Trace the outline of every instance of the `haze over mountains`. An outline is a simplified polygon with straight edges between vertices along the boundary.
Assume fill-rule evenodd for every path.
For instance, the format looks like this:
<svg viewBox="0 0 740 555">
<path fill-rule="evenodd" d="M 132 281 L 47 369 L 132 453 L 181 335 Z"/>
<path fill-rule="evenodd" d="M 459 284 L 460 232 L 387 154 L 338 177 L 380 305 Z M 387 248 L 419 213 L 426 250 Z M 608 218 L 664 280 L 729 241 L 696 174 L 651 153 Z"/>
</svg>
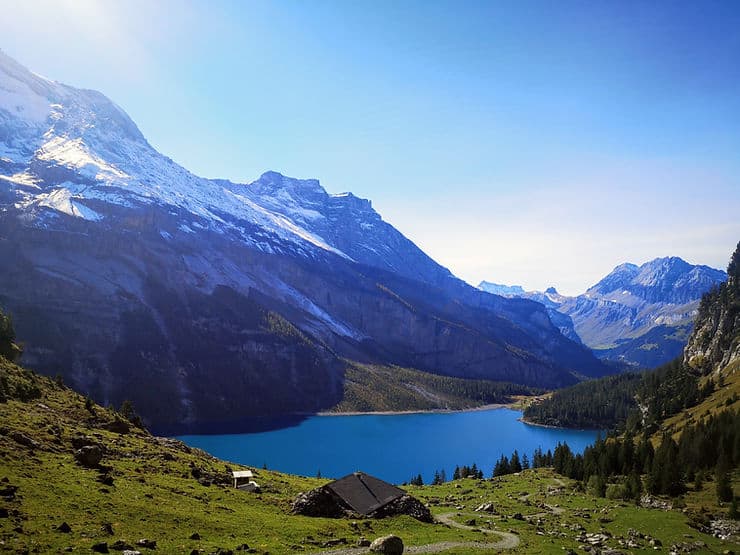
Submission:
<svg viewBox="0 0 740 555">
<path fill-rule="evenodd" d="M 316 180 L 293 179 L 271 171 L 249 184 L 199 178 L 152 148 L 124 111 L 99 93 L 66 86 L 37 76 L 0 53 L 0 254 L 5 262 L 0 277 L 0 303 L 16 317 L 19 338 L 25 342 L 24 363 L 47 374 L 64 373 L 67 381 L 105 403 L 130 398 L 151 424 L 160 425 L 232 420 L 250 415 L 317 411 L 341 401 L 345 359 L 406 366 L 447 375 L 503 380 L 546 387 L 566 386 L 583 376 L 603 375 L 608 369 L 585 348 L 565 338 L 551 322 L 543 306 L 525 299 L 508 299 L 475 290 L 436 263 L 373 210 L 370 202 L 348 193 L 329 196 Z"/>
<path fill-rule="evenodd" d="M 601 358 L 620 361 L 634 366 L 654 367 L 673 359 L 681 353 L 691 330 L 701 295 L 728 278 L 726 272 L 701 265 L 692 265 L 678 257 L 656 258 L 640 266 L 629 263 L 621 264 L 595 285 L 582 294 L 574 297 L 560 295 L 554 287 L 542 292 L 526 292 L 519 286 L 512 287 L 484 282 L 478 286 L 483 290 L 512 298 L 528 298 L 542 303 L 548 308 L 551 318 L 568 337 L 579 339 Z"/>
</svg>

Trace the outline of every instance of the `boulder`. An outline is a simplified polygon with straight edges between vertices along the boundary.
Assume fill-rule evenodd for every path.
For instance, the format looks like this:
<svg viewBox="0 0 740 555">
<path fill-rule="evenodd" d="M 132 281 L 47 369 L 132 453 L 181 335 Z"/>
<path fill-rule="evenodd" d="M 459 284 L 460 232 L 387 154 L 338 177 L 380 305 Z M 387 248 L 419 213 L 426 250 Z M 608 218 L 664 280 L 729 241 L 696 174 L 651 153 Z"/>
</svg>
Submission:
<svg viewBox="0 0 740 555">
<path fill-rule="evenodd" d="M 107 542 L 101 542 L 94 544 L 91 548 L 92 551 L 98 553 L 109 553 L 108 545 Z"/>
<path fill-rule="evenodd" d="M 85 467 L 90 468 L 97 467 L 101 460 L 103 455 L 102 450 L 98 445 L 87 445 L 75 451 L 74 456 L 78 463 Z"/>
<path fill-rule="evenodd" d="M 140 539 L 135 543 L 139 547 L 143 547 L 149 549 L 156 549 L 157 542 L 155 540 L 145 539 Z"/>
<path fill-rule="evenodd" d="M 71 442 L 74 449 L 76 450 L 86 446 L 96 445 L 96 446 L 100 447 L 99 443 L 95 440 L 87 436 L 79 434 L 72 437 Z"/>
<path fill-rule="evenodd" d="M 370 551 L 374 553 L 381 553 L 387 555 L 402 555 L 404 550 L 404 546 L 400 537 L 393 535 L 390 535 L 378 538 L 371 543 L 370 547 Z"/>
</svg>

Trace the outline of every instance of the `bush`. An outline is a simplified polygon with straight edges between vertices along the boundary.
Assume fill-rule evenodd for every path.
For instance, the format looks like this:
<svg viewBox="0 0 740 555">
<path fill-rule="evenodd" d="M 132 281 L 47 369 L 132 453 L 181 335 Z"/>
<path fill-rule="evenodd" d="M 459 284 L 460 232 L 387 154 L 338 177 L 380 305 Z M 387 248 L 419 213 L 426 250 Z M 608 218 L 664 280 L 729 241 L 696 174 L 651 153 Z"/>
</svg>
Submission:
<svg viewBox="0 0 740 555">
<path fill-rule="evenodd" d="M 605 497 L 610 500 L 623 499 L 628 498 L 626 489 L 623 485 L 617 484 L 613 484 L 606 487 Z"/>
<path fill-rule="evenodd" d="M 588 480 L 586 490 L 591 494 L 597 497 L 604 497 L 606 493 L 606 483 L 603 477 L 597 474 L 593 474 Z"/>
</svg>

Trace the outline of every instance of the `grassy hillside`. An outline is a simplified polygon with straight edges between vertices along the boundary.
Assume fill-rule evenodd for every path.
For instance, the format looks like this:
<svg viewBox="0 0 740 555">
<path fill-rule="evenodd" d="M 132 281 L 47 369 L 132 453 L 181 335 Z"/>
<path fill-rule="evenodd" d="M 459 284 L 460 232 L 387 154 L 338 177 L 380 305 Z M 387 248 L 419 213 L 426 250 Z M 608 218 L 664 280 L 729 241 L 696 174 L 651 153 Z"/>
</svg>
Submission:
<svg viewBox="0 0 740 555">
<path fill-rule="evenodd" d="M 711 382 L 712 393 L 698 404 L 666 419 L 662 422 L 656 435 L 666 432 L 678 437 L 686 425 L 697 423 L 728 409 L 737 410 L 740 406 L 740 358 L 713 375 L 703 377 L 700 381 L 700 389 L 705 387 Z"/>
<path fill-rule="evenodd" d="M 410 492 L 428 503 L 441 523 L 423 524 L 407 516 L 378 520 L 321 519 L 290 515 L 290 504 L 296 494 L 327 481 L 256 469 L 257 480 L 263 487 L 262 494 L 251 494 L 229 488 L 229 470 L 242 467 L 221 461 L 172 439 L 152 437 L 145 431 L 129 425 L 114 411 L 100 407 L 49 378 L 36 376 L 0 358 L 0 494 L 0 552 L 12 553 L 89 552 L 92 546 L 104 541 L 112 551 L 115 543 L 132 545 L 144 538 L 157 541 L 156 553 L 224 553 L 247 545 L 251 552 L 276 554 L 301 552 L 312 553 L 354 545 L 360 537 L 372 538 L 391 533 L 399 534 L 407 545 L 425 545 L 428 552 L 463 553 L 490 552 L 492 545 L 522 553 L 557 553 L 582 546 L 585 532 L 612 534 L 602 542 L 616 548 L 631 528 L 658 538 L 664 545 L 687 541 L 685 533 L 719 553 L 729 545 L 689 527 L 689 518 L 679 511 L 644 510 L 624 503 L 595 498 L 582 492 L 577 483 L 559 478 L 549 469 L 532 470 L 493 480 L 459 480 L 438 486 L 408 487 Z M 73 443 L 82 435 L 103 446 L 104 455 L 99 468 L 85 468 L 75 461 Z M 711 498 L 694 501 L 688 494 L 685 503 L 706 507 L 712 513 Z M 493 504 L 495 513 L 474 513 L 474 509 L 486 501 Z M 66 533 L 59 529 L 64 522 L 72 529 Z M 645 548 L 634 553 L 651 551 L 644 540 Z"/>
<path fill-rule="evenodd" d="M 345 372 L 344 393 L 342 400 L 331 412 L 380 411 L 401 411 L 442 409 L 457 410 L 471 408 L 489 404 L 512 404 L 520 395 L 528 396 L 543 393 L 540 389 L 509 383 L 464 379 L 432 374 L 416 370 L 390 366 L 366 365 L 351 362 Z"/>
<path fill-rule="evenodd" d="M 0 500 L 0 514 L 7 510 L 9 517 L 0 519 L 0 552 L 60 552 L 68 548 L 88 553 L 94 543 L 122 541 L 132 546 L 141 537 L 156 540 L 159 553 L 181 553 L 200 548 L 210 553 L 220 548 L 233 549 L 245 543 L 258 552 L 283 553 L 318 550 L 330 540 L 342 538 L 353 544 L 361 536 L 375 537 L 395 531 L 412 543 L 426 543 L 460 538 L 460 534 L 441 526 L 428 526 L 408 517 L 363 523 L 356 528 L 351 521 L 289 516 L 290 504 L 297 494 L 327 481 L 255 469 L 263 493 L 256 495 L 229 488 L 230 470 L 242 467 L 221 461 L 174 440 L 155 437 L 138 428 L 122 434 L 104 429 L 121 418 L 112 411 L 87 402 L 85 398 L 47 378 L 34 375 L 0 358 L 0 382 L 7 401 L 0 404 L 0 492 L 18 487 L 13 499 Z M 102 470 L 84 468 L 74 461 L 72 440 L 81 434 L 104 446 Z M 71 528 L 70 534 L 56 530 L 65 521 Z M 196 532 L 200 540 L 188 539 Z M 466 537 L 474 539 L 477 535 L 467 532 Z"/>
</svg>

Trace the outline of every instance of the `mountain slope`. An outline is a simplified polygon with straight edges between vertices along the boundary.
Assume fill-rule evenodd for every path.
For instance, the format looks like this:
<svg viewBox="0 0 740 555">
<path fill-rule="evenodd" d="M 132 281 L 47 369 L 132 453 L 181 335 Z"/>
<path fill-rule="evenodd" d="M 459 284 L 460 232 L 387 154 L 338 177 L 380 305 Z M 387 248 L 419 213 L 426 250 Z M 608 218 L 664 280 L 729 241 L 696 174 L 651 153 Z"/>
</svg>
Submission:
<svg viewBox="0 0 740 555">
<path fill-rule="evenodd" d="M 545 292 L 509 292 L 507 296 L 528 298 L 543 303 L 547 308 L 554 323 L 570 338 L 574 333 L 601 358 L 644 368 L 655 367 L 671 360 L 680 354 L 685 344 L 702 295 L 727 277 L 725 272 L 701 265 L 694 266 L 676 257 L 655 259 L 640 266 L 628 263 L 618 266 L 608 275 L 581 295 L 574 297 L 559 295 L 552 287 Z M 484 281 L 479 287 L 485 290 L 488 286 Z M 552 313 L 561 313 L 562 321 Z"/>
<path fill-rule="evenodd" d="M 104 403 L 131 398 L 151 424 L 162 426 L 238 420 L 251 415 L 328 410 L 342 399 L 345 360 L 396 365 L 458 377 L 504 380 L 544 387 L 559 387 L 608 370 L 585 349 L 562 337 L 538 303 L 484 294 L 454 277 L 379 216 L 367 201 L 349 194 L 329 195 L 316 180 L 298 180 L 269 171 L 249 185 L 197 177 L 153 149 L 125 113 L 98 92 L 80 90 L 36 76 L 0 52 L 0 254 L 6 264 L 0 274 L 0 304 L 17 316 L 19 337 L 25 344 L 25 363 L 47 374 L 63 373 L 69 382 Z"/>
</svg>

